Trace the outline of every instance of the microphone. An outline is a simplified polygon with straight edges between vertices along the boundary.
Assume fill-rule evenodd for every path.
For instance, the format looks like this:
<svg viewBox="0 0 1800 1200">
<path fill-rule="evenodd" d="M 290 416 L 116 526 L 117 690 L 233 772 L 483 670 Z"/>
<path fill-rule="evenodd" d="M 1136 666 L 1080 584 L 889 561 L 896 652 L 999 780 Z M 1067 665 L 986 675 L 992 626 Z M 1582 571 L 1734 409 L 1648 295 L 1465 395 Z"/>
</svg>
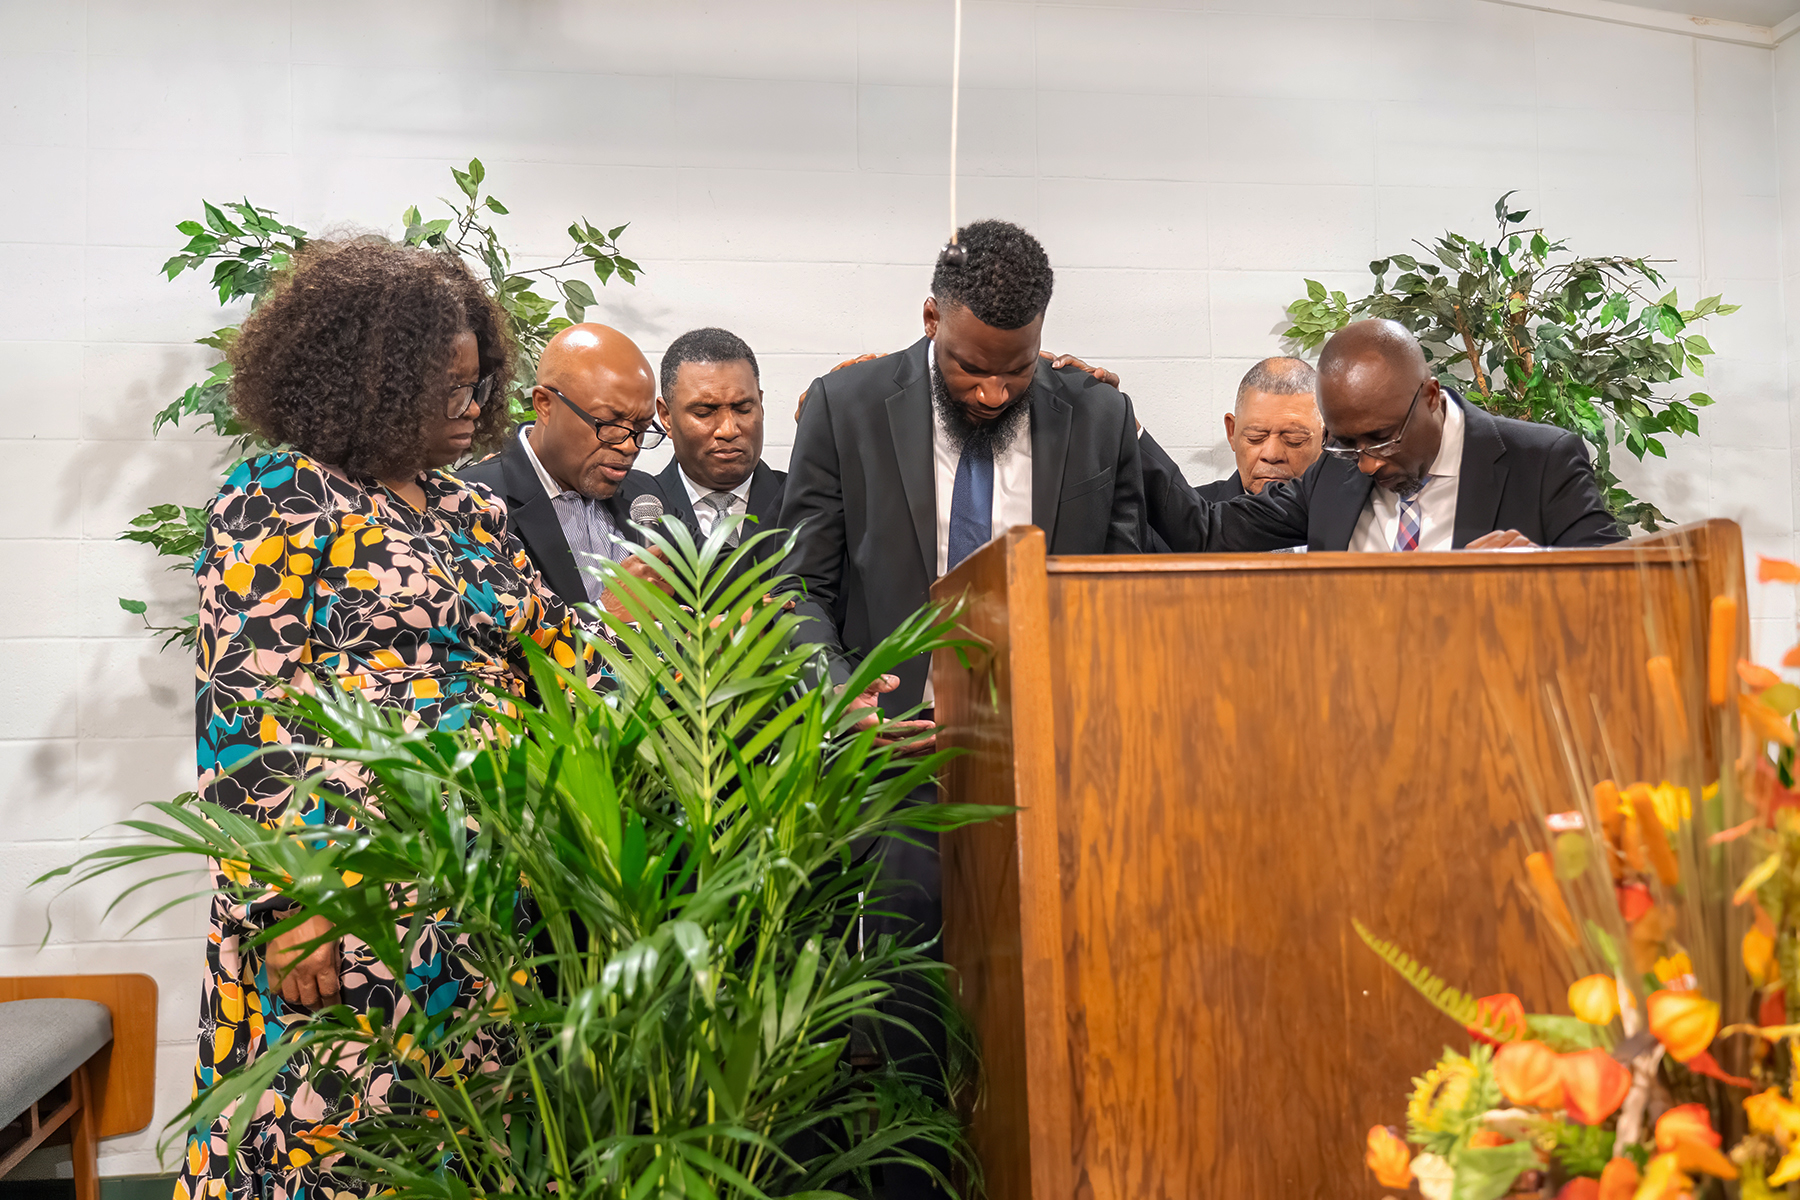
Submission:
<svg viewBox="0 0 1800 1200">
<path fill-rule="evenodd" d="M 665 513 L 664 505 L 659 496 L 646 493 L 634 498 L 629 509 L 629 517 L 633 523 L 647 525 L 653 523 Z"/>
</svg>

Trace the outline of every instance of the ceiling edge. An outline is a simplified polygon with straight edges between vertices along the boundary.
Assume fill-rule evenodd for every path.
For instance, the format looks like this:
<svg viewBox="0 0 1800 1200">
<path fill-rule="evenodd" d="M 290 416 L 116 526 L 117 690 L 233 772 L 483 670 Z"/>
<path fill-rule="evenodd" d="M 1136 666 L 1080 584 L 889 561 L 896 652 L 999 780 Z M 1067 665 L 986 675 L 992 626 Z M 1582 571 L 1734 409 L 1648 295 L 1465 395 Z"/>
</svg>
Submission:
<svg viewBox="0 0 1800 1200">
<path fill-rule="evenodd" d="M 1611 23 L 1687 35 L 1699 38 L 1769 49 L 1800 31 L 1800 13 L 1773 28 L 1651 9 L 1612 0 L 1489 0 L 1508 6 L 1569 15 Z"/>
</svg>

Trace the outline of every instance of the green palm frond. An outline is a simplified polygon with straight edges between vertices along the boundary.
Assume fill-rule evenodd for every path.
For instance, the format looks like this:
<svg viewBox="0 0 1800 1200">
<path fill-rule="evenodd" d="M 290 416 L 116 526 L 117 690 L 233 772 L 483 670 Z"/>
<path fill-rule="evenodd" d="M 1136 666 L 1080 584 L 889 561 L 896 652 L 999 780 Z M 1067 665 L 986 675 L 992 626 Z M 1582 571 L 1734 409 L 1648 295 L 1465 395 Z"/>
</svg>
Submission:
<svg viewBox="0 0 1800 1200">
<path fill-rule="evenodd" d="M 403 988 L 426 912 L 455 924 L 465 965 L 493 985 L 492 1003 L 445 1007 L 411 994 L 401 1015 L 366 1023 L 345 1006 L 315 1012 L 283 1046 L 309 1049 L 315 1074 L 353 1050 L 367 1065 L 409 1064 L 380 1109 L 364 1114 L 342 1143 L 342 1173 L 415 1200 L 507 1193 L 571 1197 L 704 1196 L 728 1200 L 870 1191 L 873 1170 L 897 1162 L 935 1171 L 916 1147 L 936 1144 L 974 1178 L 958 1117 L 937 1098 L 957 1090 L 928 1064 L 853 1070 L 844 1053 L 854 1027 L 876 1038 L 905 1028 L 912 1011 L 887 1001 L 897 993 L 944 997 L 943 968 L 919 945 L 856 934 L 885 904 L 876 842 L 1003 815 L 1008 809 L 909 802 L 949 754 L 909 755 L 855 724 L 870 713 L 850 703 L 871 680 L 913 657 L 958 643 L 951 612 L 925 608 L 866 655 L 843 690 L 820 684 L 819 647 L 794 642 L 799 620 L 778 601 L 778 561 L 725 545 L 729 521 L 698 543 L 675 521 L 650 532 L 670 561 L 658 567 L 672 594 L 610 568 L 606 577 L 639 619 L 607 622 L 617 641 L 599 645 L 610 681 L 558 666 L 527 636 L 517 643 L 538 695 L 487 710 L 458 731 L 406 727 L 406 716 L 336 689 L 266 703 L 312 741 L 284 752 L 359 768 L 366 796 L 325 794 L 317 775 L 295 787 L 295 805 L 325 799 L 338 824 L 265 826 L 190 796 L 128 826 L 131 837 L 50 876 L 78 883 L 173 855 L 235 862 L 245 899 L 275 885 L 304 912 L 365 940 Z M 224 1113 L 253 1114 L 278 1060 L 267 1055 L 252 1069 L 224 1073 L 176 1120 L 175 1137 Z M 464 1073 L 456 1048 L 481 1043 L 505 1047 L 489 1070 Z"/>
<path fill-rule="evenodd" d="M 1361 941 L 1442 1014 L 1464 1027 L 1477 1027 L 1500 1040 L 1509 1040 L 1514 1034 L 1493 1027 L 1486 1021 L 1474 997 L 1449 985 L 1393 943 L 1376 937 L 1359 920 L 1352 918 L 1352 924 Z"/>
</svg>

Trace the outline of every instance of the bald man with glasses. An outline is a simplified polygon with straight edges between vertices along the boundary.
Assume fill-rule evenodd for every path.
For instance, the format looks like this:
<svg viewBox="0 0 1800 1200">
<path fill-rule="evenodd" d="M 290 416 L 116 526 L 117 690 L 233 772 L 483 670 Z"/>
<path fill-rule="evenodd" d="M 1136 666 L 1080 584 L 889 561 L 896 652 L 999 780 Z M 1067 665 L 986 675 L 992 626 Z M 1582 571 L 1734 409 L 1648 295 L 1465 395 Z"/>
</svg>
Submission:
<svg viewBox="0 0 1800 1200">
<path fill-rule="evenodd" d="M 1322 456 L 1297 480 L 1269 484 L 1260 492 L 1213 504 L 1186 490 L 1164 536 L 1176 552 L 1257 551 L 1304 545 L 1313 551 L 1397 551 L 1594 546 L 1621 540 L 1619 525 L 1607 510 L 1581 438 L 1558 427 L 1490 415 L 1438 381 L 1412 333 L 1395 321 L 1369 320 L 1348 325 L 1328 341 L 1318 363 L 1318 401 L 1326 432 Z"/>
<path fill-rule="evenodd" d="M 667 434 L 654 421 L 656 378 L 640 349 L 625 334 L 604 325 L 585 323 L 566 327 L 550 340 L 541 354 L 531 400 L 536 420 L 520 426 L 501 452 L 457 473 L 466 480 L 487 484 L 505 500 L 512 525 L 549 587 L 568 602 L 606 604 L 601 583 L 590 568 L 597 558 L 617 562 L 644 578 L 651 574 L 638 558 L 642 539 L 630 528 L 630 503 L 645 492 L 661 498 L 653 476 L 632 469 L 639 452 L 660 444 Z"/>
</svg>

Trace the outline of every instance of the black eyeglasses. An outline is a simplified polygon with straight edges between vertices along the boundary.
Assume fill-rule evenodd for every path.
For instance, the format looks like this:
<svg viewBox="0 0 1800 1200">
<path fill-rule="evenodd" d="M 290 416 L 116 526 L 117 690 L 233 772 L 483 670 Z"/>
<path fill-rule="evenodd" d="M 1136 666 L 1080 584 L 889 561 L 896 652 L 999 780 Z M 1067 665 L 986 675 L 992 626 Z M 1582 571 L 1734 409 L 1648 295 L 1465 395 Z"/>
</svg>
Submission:
<svg viewBox="0 0 1800 1200">
<path fill-rule="evenodd" d="M 579 418 L 593 428 L 599 442 L 608 445 L 619 445 L 634 439 L 639 450 L 651 449 L 661 444 L 668 435 L 652 420 L 642 429 L 627 424 L 601 421 L 582 410 L 557 389 L 546 385 L 539 385 L 556 396 Z"/>
<path fill-rule="evenodd" d="M 1393 437 L 1382 442 L 1360 447 L 1335 439 L 1328 439 L 1322 448 L 1325 453 L 1341 460 L 1355 464 L 1365 455 L 1384 460 L 1390 458 L 1404 439 L 1417 403 L 1428 379 L 1421 382 L 1415 393 L 1399 432 Z"/>
<path fill-rule="evenodd" d="M 456 385 L 451 390 L 446 410 L 448 419 L 460 419 L 474 406 L 486 407 L 493 393 L 495 381 L 495 375 L 488 375 L 473 383 Z"/>
</svg>

